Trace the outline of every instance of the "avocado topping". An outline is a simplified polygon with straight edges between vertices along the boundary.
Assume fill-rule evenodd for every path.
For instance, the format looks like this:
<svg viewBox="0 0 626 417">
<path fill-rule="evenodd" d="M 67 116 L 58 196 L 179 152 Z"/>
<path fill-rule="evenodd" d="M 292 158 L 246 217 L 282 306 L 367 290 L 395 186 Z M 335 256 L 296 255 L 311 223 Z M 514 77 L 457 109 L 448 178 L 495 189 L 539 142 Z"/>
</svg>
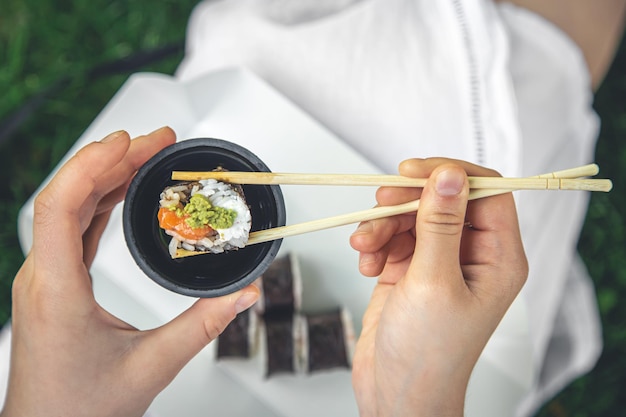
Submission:
<svg viewBox="0 0 626 417">
<path fill-rule="evenodd" d="M 185 206 L 180 214 L 188 216 L 184 221 L 192 228 L 198 228 L 208 226 L 214 229 L 226 229 L 232 227 L 237 216 L 237 211 L 216 206 L 211 205 L 209 199 L 203 195 L 198 193 L 193 195 Z"/>
</svg>

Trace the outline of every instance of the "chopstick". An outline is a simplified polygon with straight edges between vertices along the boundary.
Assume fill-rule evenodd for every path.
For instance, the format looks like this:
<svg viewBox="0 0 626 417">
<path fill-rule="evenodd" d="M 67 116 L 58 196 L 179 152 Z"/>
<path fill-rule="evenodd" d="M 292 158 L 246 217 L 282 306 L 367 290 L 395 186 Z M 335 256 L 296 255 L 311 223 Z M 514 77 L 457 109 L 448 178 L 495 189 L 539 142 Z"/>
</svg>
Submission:
<svg viewBox="0 0 626 417">
<path fill-rule="evenodd" d="M 578 179 L 584 177 L 593 176 L 599 174 L 599 166 L 596 164 L 589 164 L 581 166 L 558 171 L 537 175 L 529 178 L 563 179 Z M 492 196 L 517 190 L 503 189 L 499 190 L 495 189 L 477 189 L 475 190 L 470 190 L 469 198 L 474 199 Z M 601 191 L 608 192 L 612 188 L 612 184 L 609 179 L 608 182 L 608 189 Z"/>
<path fill-rule="evenodd" d="M 325 185 L 348 186 L 381 186 L 404 187 L 425 187 L 427 178 L 413 178 L 396 175 L 340 174 L 277 173 L 265 172 L 232 172 L 226 171 L 204 172 L 195 172 L 173 171 L 172 180 L 195 181 L 205 179 L 213 179 L 226 182 L 240 184 L 271 185 Z M 562 190 L 609 191 L 612 187 L 611 181 L 604 179 L 577 179 L 561 177 L 555 177 L 550 172 L 551 177 L 510 178 L 496 177 L 468 177 L 470 189 L 537 190 Z"/>
<path fill-rule="evenodd" d="M 381 206 L 341 215 L 290 225 L 261 230 L 250 233 L 247 245 L 256 244 L 316 231 L 387 217 L 418 211 L 420 200 L 415 200 L 410 202 L 392 206 Z M 579 167 L 538 175 L 526 179 L 550 179 L 565 180 L 595 175 L 599 172 L 599 168 L 595 163 Z M 498 189 L 478 189 L 470 190 L 469 199 L 473 200 L 514 191 L 505 187 Z M 185 257 L 202 254 L 207 252 L 197 252 L 178 249 L 175 258 Z M 610 191 L 610 188 L 601 191 Z"/>
</svg>

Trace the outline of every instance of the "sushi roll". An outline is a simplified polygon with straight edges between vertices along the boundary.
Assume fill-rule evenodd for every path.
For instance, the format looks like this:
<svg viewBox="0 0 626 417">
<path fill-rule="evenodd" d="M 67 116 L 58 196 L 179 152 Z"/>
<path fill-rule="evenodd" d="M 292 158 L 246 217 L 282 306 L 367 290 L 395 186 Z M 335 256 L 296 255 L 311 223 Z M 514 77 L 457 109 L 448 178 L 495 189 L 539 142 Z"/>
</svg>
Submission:
<svg viewBox="0 0 626 417">
<path fill-rule="evenodd" d="M 302 297 L 302 285 L 299 261 L 298 257 L 294 253 L 290 253 L 275 259 L 259 280 L 260 284 L 261 295 L 257 304 L 256 309 L 258 313 L 264 315 L 291 314 L 300 310 Z"/>
<path fill-rule="evenodd" d="M 254 353 L 256 346 L 257 327 L 258 323 L 256 314 L 250 310 L 246 310 L 238 315 L 225 329 L 220 335 L 217 340 L 217 359 L 235 358 L 242 359 L 247 359 Z"/>
<path fill-rule="evenodd" d="M 247 243 L 251 225 L 251 217 L 250 210 L 245 200 L 242 187 L 210 179 L 193 182 L 179 183 L 164 189 L 160 195 L 158 215 L 159 226 L 171 237 L 169 245 L 169 252 L 172 258 L 177 257 L 177 251 L 182 250 L 194 253 L 216 253 L 243 248 Z"/>
<path fill-rule="evenodd" d="M 347 309 L 343 308 L 334 311 L 318 313 L 298 313 L 291 315 L 278 315 L 266 316 L 263 322 L 263 328 L 262 347 L 261 351 L 265 377 L 269 378 L 276 374 L 299 375 L 311 375 L 317 372 L 351 368 L 355 344 L 355 336 L 352 319 Z"/>
<path fill-rule="evenodd" d="M 266 317 L 263 322 L 264 333 L 263 340 L 263 355 L 264 374 L 266 378 L 278 374 L 288 374 L 295 375 L 303 373 L 300 349 L 301 345 L 301 321 L 297 315 L 283 315 L 279 316 Z"/>
<path fill-rule="evenodd" d="M 352 359 L 355 342 L 355 338 L 352 319 L 347 309 L 343 308 L 330 312 L 303 315 L 301 322 L 302 329 L 298 333 L 302 335 L 301 345 L 302 349 L 300 353 L 303 372 L 309 373 L 340 368 L 351 368 Z"/>
</svg>

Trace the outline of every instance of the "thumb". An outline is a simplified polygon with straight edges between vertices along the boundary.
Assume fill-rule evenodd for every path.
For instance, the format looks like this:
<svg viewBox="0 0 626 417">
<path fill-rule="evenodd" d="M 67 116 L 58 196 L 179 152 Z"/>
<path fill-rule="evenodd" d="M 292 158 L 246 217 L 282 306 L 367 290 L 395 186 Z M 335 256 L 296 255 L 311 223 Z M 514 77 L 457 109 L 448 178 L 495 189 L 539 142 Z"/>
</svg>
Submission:
<svg viewBox="0 0 626 417">
<path fill-rule="evenodd" d="M 208 344 L 219 336 L 237 314 L 244 311 L 253 305 L 259 299 L 259 289 L 252 284 L 236 292 L 217 298 L 203 298 L 196 301 L 192 306 L 170 322 L 147 333 L 145 339 L 141 341 L 143 346 L 140 362 L 145 362 L 147 366 L 141 369 L 151 375 L 146 375 L 147 381 L 160 385 L 163 389 L 193 357 Z"/>
<path fill-rule="evenodd" d="M 419 276 L 421 280 L 431 280 L 448 279 L 453 274 L 460 275 L 459 251 L 469 192 L 469 187 L 466 173 L 459 165 L 446 164 L 438 167 L 433 171 L 422 193 L 416 221 L 416 242 L 414 255 L 411 268 L 418 272 L 411 276 Z"/>
</svg>

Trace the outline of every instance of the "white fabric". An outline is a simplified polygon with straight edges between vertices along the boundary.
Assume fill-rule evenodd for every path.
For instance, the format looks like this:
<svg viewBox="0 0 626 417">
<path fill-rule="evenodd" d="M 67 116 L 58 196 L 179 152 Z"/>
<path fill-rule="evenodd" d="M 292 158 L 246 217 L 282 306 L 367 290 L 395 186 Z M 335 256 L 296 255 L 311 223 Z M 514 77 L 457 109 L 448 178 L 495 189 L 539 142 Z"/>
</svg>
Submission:
<svg viewBox="0 0 626 417">
<path fill-rule="evenodd" d="M 530 415 L 544 402 L 576 378 L 594 366 L 601 352 L 601 325 L 593 286 L 586 270 L 577 256 L 576 245 L 587 207 L 588 195 L 580 193 L 528 193 L 519 195 L 518 202 L 521 226 L 531 270 L 523 294 L 529 305 L 530 317 L 540 372 L 536 387 L 520 408 L 519 415 Z M 567 36 L 541 18 L 523 9 L 503 5 L 501 15 L 509 32 L 512 53 L 510 67 L 517 98 L 523 141 L 524 174 L 530 175 L 534 172 L 551 170 L 550 166 L 560 167 L 581 165 L 592 161 L 594 148 L 599 129 L 599 121 L 592 109 L 591 83 L 582 54 Z"/>
<path fill-rule="evenodd" d="M 477 2 L 443 1 L 434 6 L 428 1 L 359 1 L 332 15 L 299 24 L 288 24 L 272 21 L 274 1 L 235 0 L 206 3 L 196 9 L 192 17 L 188 34 L 188 55 L 178 71 L 179 78 L 188 79 L 213 69 L 242 65 L 251 69 L 315 117 L 384 170 L 395 173 L 400 161 L 411 156 L 446 155 L 494 165 L 511 174 L 519 172 L 519 135 L 515 123 L 515 109 L 510 80 L 506 71 L 508 47 L 502 25 L 488 23 L 494 20 L 495 10 L 482 8 Z M 293 13 L 312 5 L 311 1 L 293 1 Z M 458 24 L 470 18 L 482 23 L 471 26 Z"/>
<path fill-rule="evenodd" d="M 489 1 L 471 0 L 226 0 L 202 3 L 194 10 L 188 30 L 187 54 L 176 75 L 184 80 L 214 69 L 242 65 L 254 71 L 382 169 L 394 173 L 399 162 L 410 157 L 446 156 L 467 160 L 496 169 L 506 176 L 533 175 L 591 163 L 599 122 L 591 107 L 592 97 L 589 78 L 581 53 L 564 34 L 536 15 L 509 5 L 496 6 Z M 576 247 L 589 196 L 579 192 L 523 192 L 516 195 L 523 238 L 532 271 L 523 294 L 529 306 L 537 369 L 542 371 L 535 390 L 519 413 L 526 413 L 595 363 L 601 347 L 600 328 L 593 290 L 587 275 L 570 267 L 576 260 Z M 572 302 L 586 300 L 577 312 L 577 326 L 567 324 Z M 557 368 L 543 359 L 556 357 L 568 352 Z"/>
</svg>

